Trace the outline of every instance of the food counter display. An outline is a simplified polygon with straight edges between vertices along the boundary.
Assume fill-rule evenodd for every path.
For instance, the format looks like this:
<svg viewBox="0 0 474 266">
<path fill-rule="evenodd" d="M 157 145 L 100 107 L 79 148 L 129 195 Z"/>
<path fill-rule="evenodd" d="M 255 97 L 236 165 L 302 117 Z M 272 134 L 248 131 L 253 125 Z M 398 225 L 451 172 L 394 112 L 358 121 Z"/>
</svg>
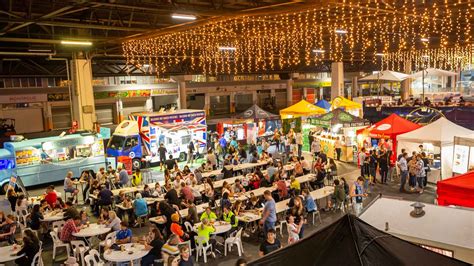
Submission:
<svg viewBox="0 0 474 266">
<path fill-rule="evenodd" d="M 338 137 L 341 145 L 341 151 L 340 160 L 344 162 L 358 162 L 354 154 L 357 153 L 357 148 L 355 134 L 355 130 L 360 128 L 348 128 L 342 130 L 342 134 L 338 134 L 330 132 L 324 132 L 316 138 L 320 139 L 319 140 L 321 145 L 321 150 L 329 157 L 333 159 L 337 158 L 335 147 L 335 143 Z"/>
<path fill-rule="evenodd" d="M 0 172 L 0 184 L 4 184 L 9 179 L 11 175 L 20 176 L 25 186 L 35 185 L 63 180 L 68 171 L 72 171 L 75 177 L 79 177 L 83 170 L 92 170 L 97 172 L 100 167 L 105 167 L 104 146 L 102 138 L 98 135 L 91 133 L 82 133 L 63 136 L 42 138 L 26 140 L 15 142 L 4 142 L 4 149 L 0 149 L 0 153 L 10 154 L 14 159 L 14 166 L 9 174 Z"/>
</svg>

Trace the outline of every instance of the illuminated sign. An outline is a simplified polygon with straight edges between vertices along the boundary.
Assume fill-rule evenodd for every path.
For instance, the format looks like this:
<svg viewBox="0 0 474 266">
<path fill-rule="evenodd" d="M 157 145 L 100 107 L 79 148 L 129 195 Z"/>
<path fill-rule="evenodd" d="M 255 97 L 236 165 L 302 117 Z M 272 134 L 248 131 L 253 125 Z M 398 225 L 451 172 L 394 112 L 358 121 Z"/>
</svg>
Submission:
<svg viewBox="0 0 474 266">
<path fill-rule="evenodd" d="M 69 147 L 81 145 L 88 145 L 93 144 L 96 140 L 97 139 L 93 136 L 87 136 L 85 137 L 75 138 L 59 140 L 55 141 L 45 142 L 42 143 L 42 149 L 45 150 L 51 150 Z"/>
<path fill-rule="evenodd" d="M 15 168 L 15 162 L 13 160 L 9 159 L 0 159 L 0 170 L 9 170 Z"/>
</svg>

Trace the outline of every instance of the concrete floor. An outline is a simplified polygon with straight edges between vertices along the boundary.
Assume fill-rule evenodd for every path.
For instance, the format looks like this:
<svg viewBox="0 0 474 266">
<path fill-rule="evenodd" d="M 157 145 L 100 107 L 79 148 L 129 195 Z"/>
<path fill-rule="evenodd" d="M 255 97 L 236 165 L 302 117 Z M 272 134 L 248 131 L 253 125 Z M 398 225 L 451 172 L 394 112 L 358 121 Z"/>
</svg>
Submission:
<svg viewBox="0 0 474 266">
<path fill-rule="evenodd" d="M 433 203 L 435 198 L 435 192 L 432 186 L 428 187 L 424 194 L 412 193 L 406 193 L 402 194 L 398 192 L 398 184 L 395 182 L 390 182 L 386 185 L 378 184 L 371 188 L 371 192 L 364 203 L 366 206 L 380 194 L 384 196 L 400 198 L 415 201 L 420 201 L 426 203 Z M 321 215 L 322 219 L 322 224 L 310 225 L 306 225 L 305 230 L 305 236 L 317 231 L 330 224 L 342 215 L 342 213 L 333 211 L 327 212 L 322 211 Z M 46 265 L 60 265 L 66 259 L 65 252 L 59 253 L 53 263 L 52 258 L 52 244 L 50 239 L 45 239 L 43 246 L 43 259 Z M 246 260 L 250 261 L 258 257 L 258 253 L 259 243 L 254 235 L 249 238 L 244 238 L 243 243 L 244 252 L 243 256 Z M 345 177 L 348 182 L 352 184 L 359 174 L 359 170 L 355 165 L 351 164 L 337 162 L 339 176 Z M 226 257 L 219 256 L 215 259 L 211 257 L 206 265 L 234 265 L 238 258 L 237 250 L 234 248 L 232 252 Z M 29 194 L 33 196 L 42 194 L 46 185 L 28 189 Z M 148 229 L 146 225 L 145 227 L 132 229 L 134 236 L 139 236 L 144 234 Z M 11 211 L 7 200 L 2 200 L 0 204 L 0 209 L 8 212 Z M 287 245 L 286 228 L 283 237 L 278 236 L 283 245 Z M 58 182 L 55 188 L 62 193 L 62 182 Z M 199 264 L 204 264 L 201 257 Z M 93 222 L 96 219 L 92 218 Z"/>
</svg>

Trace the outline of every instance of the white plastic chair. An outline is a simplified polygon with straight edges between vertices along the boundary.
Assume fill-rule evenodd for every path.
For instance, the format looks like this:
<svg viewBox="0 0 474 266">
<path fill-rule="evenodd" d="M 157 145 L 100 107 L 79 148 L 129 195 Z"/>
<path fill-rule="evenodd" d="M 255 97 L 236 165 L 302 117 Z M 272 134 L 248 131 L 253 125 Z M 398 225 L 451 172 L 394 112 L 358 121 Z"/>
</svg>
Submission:
<svg viewBox="0 0 474 266">
<path fill-rule="evenodd" d="M 278 230 L 279 230 L 280 236 L 283 236 L 283 225 L 287 225 L 287 221 L 286 220 L 282 220 L 278 222 L 279 223 L 275 225 L 275 231 Z"/>
<path fill-rule="evenodd" d="M 187 232 L 192 232 L 194 231 L 192 226 L 190 222 L 186 221 L 185 220 L 184 225 L 185 227 Z"/>
<path fill-rule="evenodd" d="M 201 254 L 204 258 L 204 263 L 207 263 L 207 251 L 210 249 L 212 252 L 212 245 L 208 242 L 209 241 L 205 242 L 205 237 L 195 236 L 196 250 L 196 261 L 200 260 L 199 259 L 199 257 Z M 206 243 L 201 243 L 204 242 Z"/>
<path fill-rule="evenodd" d="M 89 250 L 89 254 L 85 256 L 84 261 L 85 259 L 85 264 L 83 265 L 90 266 L 101 266 L 105 265 L 103 261 L 100 259 L 100 255 L 98 251 L 94 249 Z"/>
<path fill-rule="evenodd" d="M 238 229 L 240 230 L 234 232 L 225 240 L 224 245 L 225 250 L 224 251 L 224 255 L 227 256 L 227 246 L 230 253 L 232 250 L 233 245 L 236 245 L 238 250 L 239 257 L 241 257 L 243 252 L 243 247 L 241 238 L 242 234 L 242 228 Z"/>
<path fill-rule="evenodd" d="M 319 219 L 320 224 L 322 224 L 322 221 L 321 216 L 319 210 L 312 212 L 312 223 L 314 226 L 315 222 L 315 218 L 316 214 L 318 217 L 318 221 Z"/>
<path fill-rule="evenodd" d="M 56 221 L 52 223 L 52 230 L 56 232 L 58 235 L 61 232 L 63 225 L 64 227 L 65 221 L 61 220 L 60 221 Z"/>
<path fill-rule="evenodd" d="M 74 240 L 70 242 L 73 252 L 74 256 L 78 262 L 80 259 L 81 265 L 84 265 L 84 257 L 85 253 L 89 248 L 83 240 Z"/>
<path fill-rule="evenodd" d="M 105 247 L 104 248 L 108 246 L 110 247 L 114 242 L 115 244 L 116 238 L 116 233 L 115 231 L 113 232 L 108 233 L 104 241 L 101 241 L 99 244 L 99 254 L 100 252 L 101 247 Z"/>
<path fill-rule="evenodd" d="M 33 258 L 31 266 L 44 266 L 44 264 L 42 258 L 42 251 L 41 246 L 40 244 L 40 248 L 39 250 L 35 255 Z"/>
<path fill-rule="evenodd" d="M 18 206 L 15 212 L 18 218 L 18 222 L 19 222 L 21 226 L 23 226 L 22 230 L 25 230 L 23 229 L 27 228 L 27 222 L 29 214 L 27 210 L 25 209 L 18 209 Z"/>
<path fill-rule="evenodd" d="M 51 231 L 50 234 L 52 238 L 53 242 L 53 261 L 55 258 L 56 254 L 56 250 L 61 247 L 65 247 L 67 252 L 67 255 L 69 258 L 70 254 L 70 247 L 68 243 L 65 243 L 60 240 L 56 231 Z"/>
</svg>

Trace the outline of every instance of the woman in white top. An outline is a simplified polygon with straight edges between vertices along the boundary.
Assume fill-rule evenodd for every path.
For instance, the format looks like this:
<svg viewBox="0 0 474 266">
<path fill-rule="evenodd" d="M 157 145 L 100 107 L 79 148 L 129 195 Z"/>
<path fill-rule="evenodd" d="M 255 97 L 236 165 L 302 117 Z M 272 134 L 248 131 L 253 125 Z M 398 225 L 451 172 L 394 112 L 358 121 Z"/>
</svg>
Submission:
<svg viewBox="0 0 474 266">
<path fill-rule="evenodd" d="M 113 231 L 117 231 L 121 229 L 121 222 L 120 218 L 116 215 L 115 211 L 109 211 L 109 219 L 106 223 L 106 227 L 108 228 L 112 228 Z"/>
<path fill-rule="evenodd" d="M 288 244 L 291 244 L 297 242 L 299 239 L 299 234 L 301 227 L 301 225 L 299 225 L 295 224 L 294 217 L 295 216 L 290 215 L 288 218 L 287 231 L 288 229 Z"/>
</svg>

